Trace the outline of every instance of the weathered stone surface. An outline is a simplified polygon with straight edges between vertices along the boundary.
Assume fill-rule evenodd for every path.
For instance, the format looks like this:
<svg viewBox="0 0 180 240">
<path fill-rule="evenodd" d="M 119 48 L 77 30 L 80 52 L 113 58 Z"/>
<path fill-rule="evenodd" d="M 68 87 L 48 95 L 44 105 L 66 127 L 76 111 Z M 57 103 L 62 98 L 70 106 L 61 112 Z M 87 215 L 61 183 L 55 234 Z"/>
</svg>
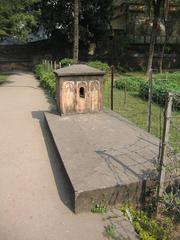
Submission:
<svg viewBox="0 0 180 240">
<path fill-rule="evenodd" d="M 135 231 L 133 226 L 130 221 L 128 221 L 118 209 L 112 209 L 112 210 L 108 212 L 107 217 L 106 215 L 105 220 L 106 226 L 111 225 L 115 226 L 116 236 L 117 234 L 117 239 L 124 240 L 136 240 L 140 239 L 136 232 Z"/>
<path fill-rule="evenodd" d="M 55 73 L 58 77 L 67 76 L 65 77 L 74 76 L 101 76 L 105 75 L 105 72 L 88 66 L 83 64 L 75 64 L 67 67 L 61 68 L 55 71 Z"/>
<path fill-rule="evenodd" d="M 156 160 L 158 153 L 158 140 L 149 134 L 138 128 L 123 118 L 116 114 L 102 112 L 94 114 L 81 114 L 61 117 L 57 115 L 49 113 L 45 113 L 45 117 L 55 143 L 74 190 L 74 199 L 75 213 L 90 210 L 93 200 L 97 202 L 105 201 L 110 204 L 122 203 L 129 202 L 135 205 L 141 202 L 143 193 L 147 186 L 151 184 L 149 178 L 153 178 Z"/>
<path fill-rule="evenodd" d="M 80 64 L 78 65 L 74 65 L 57 70 L 55 73 L 57 77 L 57 88 L 56 95 L 57 107 L 60 114 L 71 114 L 78 113 L 97 112 L 101 111 L 103 107 L 102 99 L 103 83 L 103 78 L 104 72 L 90 67 L 85 65 Z"/>
</svg>

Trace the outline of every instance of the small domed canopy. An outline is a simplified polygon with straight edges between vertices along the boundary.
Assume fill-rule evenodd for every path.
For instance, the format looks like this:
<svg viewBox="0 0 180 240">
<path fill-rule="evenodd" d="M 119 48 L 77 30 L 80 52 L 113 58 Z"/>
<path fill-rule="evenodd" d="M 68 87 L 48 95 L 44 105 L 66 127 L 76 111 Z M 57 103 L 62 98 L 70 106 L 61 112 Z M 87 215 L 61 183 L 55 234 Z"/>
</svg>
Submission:
<svg viewBox="0 0 180 240">
<path fill-rule="evenodd" d="M 55 73 L 58 77 L 62 77 L 79 76 L 101 76 L 105 75 L 105 72 L 88 66 L 83 64 L 75 64 L 73 65 L 56 70 Z"/>
</svg>

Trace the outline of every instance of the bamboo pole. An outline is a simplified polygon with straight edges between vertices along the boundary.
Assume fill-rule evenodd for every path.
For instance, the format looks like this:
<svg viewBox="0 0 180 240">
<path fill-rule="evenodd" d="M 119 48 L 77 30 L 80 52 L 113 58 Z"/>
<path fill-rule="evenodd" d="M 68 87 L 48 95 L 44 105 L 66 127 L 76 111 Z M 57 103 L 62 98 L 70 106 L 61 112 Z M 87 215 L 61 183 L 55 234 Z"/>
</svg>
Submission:
<svg viewBox="0 0 180 240">
<path fill-rule="evenodd" d="M 148 131 L 150 134 L 151 130 L 151 123 L 152 107 L 152 68 L 149 73 L 149 78 L 148 82 L 149 80 L 148 95 Z"/>
<path fill-rule="evenodd" d="M 157 194 L 157 215 L 159 212 L 159 200 L 163 195 L 165 188 L 166 167 L 167 165 L 167 147 L 169 140 L 170 126 L 171 122 L 172 110 L 173 99 L 173 95 L 172 93 L 168 93 L 166 98 L 165 111 L 164 116 L 164 120 L 163 133 L 161 150 L 160 154 L 159 169 L 158 183 Z"/>
</svg>

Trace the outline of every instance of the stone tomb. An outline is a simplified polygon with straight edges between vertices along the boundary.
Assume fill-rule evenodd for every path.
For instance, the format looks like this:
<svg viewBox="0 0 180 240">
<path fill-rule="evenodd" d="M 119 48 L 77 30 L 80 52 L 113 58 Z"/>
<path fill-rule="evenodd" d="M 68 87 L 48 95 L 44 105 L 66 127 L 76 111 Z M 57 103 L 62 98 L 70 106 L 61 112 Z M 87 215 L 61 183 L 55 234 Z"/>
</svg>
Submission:
<svg viewBox="0 0 180 240">
<path fill-rule="evenodd" d="M 102 101 L 102 96 L 103 78 L 104 72 L 90 67 L 85 65 L 73 65 L 69 67 L 62 68 L 56 71 L 55 72 L 57 80 L 57 94 L 56 94 L 58 110 L 60 114 L 87 113 L 88 112 L 97 112 L 101 111 L 103 106 Z"/>
<path fill-rule="evenodd" d="M 56 72 L 58 83 L 57 94 L 58 96 L 57 101 L 58 111 L 64 115 L 60 116 L 52 113 L 45 113 L 46 122 L 68 177 L 72 186 L 74 211 L 77 213 L 85 211 L 90 211 L 93 203 L 100 203 L 104 201 L 112 205 L 120 203 L 120 204 L 129 202 L 135 205 L 139 204 L 143 199 L 144 191 L 153 183 L 155 166 L 158 154 L 159 147 L 159 142 L 156 138 L 135 126 L 131 123 L 117 114 L 110 112 L 102 112 L 102 79 L 103 73 L 88 67 L 80 65 L 75 65 Z M 85 76 L 80 72 L 84 69 Z"/>
</svg>

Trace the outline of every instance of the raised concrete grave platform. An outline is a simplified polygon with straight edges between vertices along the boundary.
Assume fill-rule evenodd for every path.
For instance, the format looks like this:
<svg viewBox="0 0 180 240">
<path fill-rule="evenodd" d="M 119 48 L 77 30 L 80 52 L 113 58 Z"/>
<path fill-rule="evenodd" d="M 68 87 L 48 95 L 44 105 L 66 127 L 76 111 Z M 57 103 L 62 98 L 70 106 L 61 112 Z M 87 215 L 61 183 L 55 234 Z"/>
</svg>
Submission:
<svg viewBox="0 0 180 240">
<path fill-rule="evenodd" d="M 119 203 L 129 202 L 132 204 L 139 204 L 142 199 L 145 186 L 148 186 L 153 178 L 153 174 L 158 153 L 158 140 L 149 134 L 138 128 L 123 118 L 116 114 L 109 112 L 103 112 L 94 114 L 83 114 L 67 116 L 61 116 L 51 113 L 45 113 L 45 118 L 50 131 L 70 181 L 74 190 L 74 209 L 76 213 L 84 211 L 90 210 L 93 202 L 99 203 L 103 201 L 113 205 Z"/>
</svg>

